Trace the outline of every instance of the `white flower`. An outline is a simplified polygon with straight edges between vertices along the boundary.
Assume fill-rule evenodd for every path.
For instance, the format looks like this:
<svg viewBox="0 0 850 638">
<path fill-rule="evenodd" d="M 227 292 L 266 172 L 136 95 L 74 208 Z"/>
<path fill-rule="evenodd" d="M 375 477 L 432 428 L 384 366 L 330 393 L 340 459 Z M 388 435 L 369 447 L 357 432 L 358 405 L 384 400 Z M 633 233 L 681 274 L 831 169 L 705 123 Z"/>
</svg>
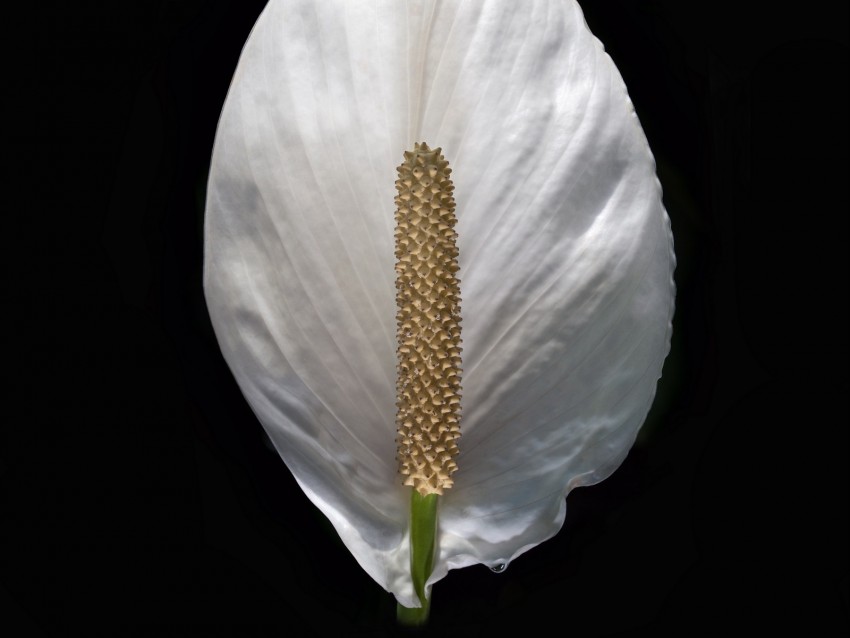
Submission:
<svg viewBox="0 0 850 638">
<path fill-rule="evenodd" d="M 410 489 L 402 485 L 395 457 L 395 328 L 393 228 L 395 168 L 416 141 L 440 147 L 452 166 L 455 191 L 463 321 L 463 414 L 454 485 L 440 500 L 438 554 L 429 584 L 443 578 L 448 570 L 475 564 L 503 565 L 558 532 L 565 518 L 565 496 L 572 488 L 603 480 L 623 461 L 650 406 L 669 345 L 674 291 L 672 238 L 648 146 L 619 75 L 573 1 L 270 0 L 246 44 L 219 123 L 209 182 L 206 222 L 205 285 L 207 301 L 221 348 L 243 393 L 305 493 L 330 520 L 360 565 L 406 607 L 419 606 L 411 584 L 407 525 Z"/>
</svg>

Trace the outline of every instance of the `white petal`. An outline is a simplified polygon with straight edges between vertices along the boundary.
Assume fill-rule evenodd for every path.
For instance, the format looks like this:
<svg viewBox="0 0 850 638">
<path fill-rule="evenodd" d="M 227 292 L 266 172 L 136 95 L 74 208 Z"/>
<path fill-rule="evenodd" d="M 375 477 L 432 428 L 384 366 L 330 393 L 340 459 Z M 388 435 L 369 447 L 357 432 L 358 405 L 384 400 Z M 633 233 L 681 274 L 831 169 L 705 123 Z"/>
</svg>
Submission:
<svg viewBox="0 0 850 638">
<path fill-rule="evenodd" d="M 572 487 L 596 482 L 608 476 L 624 459 L 649 408 L 669 345 L 673 305 L 672 240 L 651 155 L 619 75 L 573 3 L 536 1 L 508 11 L 499 3 L 462 3 L 439 15 L 432 32 L 446 34 L 424 80 L 430 97 L 422 118 L 421 138 L 441 144 L 447 157 L 454 158 L 464 324 L 464 413 L 455 487 L 441 503 L 441 560 L 433 580 L 441 578 L 445 569 L 476 563 L 503 564 L 559 531 L 565 515 L 565 495 Z"/>
<path fill-rule="evenodd" d="M 394 438 L 395 312 L 392 231 L 395 169 L 407 140 L 407 88 L 405 80 L 407 33 L 378 23 L 405 24 L 405 13 L 400 2 L 371 6 L 343 3 L 270 1 L 246 44 L 219 124 L 208 189 L 205 279 L 207 300 L 222 350 L 242 389 L 287 464 L 310 498 L 327 515 L 365 570 L 382 585 L 414 601 L 409 576 L 406 527 L 407 495 L 398 480 Z"/>
<path fill-rule="evenodd" d="M 587 29 L 576 4 L 562 1 L 476 2 L 271 0 L 247 42 L 219 124 L 208 191 L 205 278 L 207 300 L 222 350 L 242 390 L 306 494 L 327 515 L 365 571 L 407 605 L 415 604 L 409 578 L 406 524 L 408 494 L 396 475 L 394 432 L 395 325 L 392 221 L 395 167 L 414 140 L 442 147 L 453 168 L 458 206 L 464 348 L 463 434 L 455 484 L 441 502 L 440 554 L 432 582 L 453 568 L 479 562 L 504 563 L 557 532 L 564 519 L 567 490 L 605 478 L 623 460 L 649 407 L 668 347 L 673 301 L 671 237 L 649 151 L 616 68 Z"/>
</svg>

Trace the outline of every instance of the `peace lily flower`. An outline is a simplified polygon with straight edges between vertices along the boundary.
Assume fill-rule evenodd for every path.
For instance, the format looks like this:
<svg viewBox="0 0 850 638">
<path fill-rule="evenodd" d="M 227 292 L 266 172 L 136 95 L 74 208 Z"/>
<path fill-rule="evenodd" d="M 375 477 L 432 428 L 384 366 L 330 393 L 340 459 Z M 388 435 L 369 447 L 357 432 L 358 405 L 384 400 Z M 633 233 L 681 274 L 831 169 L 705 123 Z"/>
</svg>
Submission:
<svg viewBox="0 0 850 638">
<path fill-rule="evenodd" d="M 650 152 L 619 74 L 572 0 L 466 2 L 426 0 L 270 0 L 245 45 L 219 124 L 207 190 L 205 294 L 220 346 L 245 396 L 305 494 L 326 515 L 361 566 L 405 607 L 417 609 L 448 570 L 482 563 L 500 571 L 522 553 L 556 534 L 565 519 L 567 492 L 606 478 L 623 461 L 650 406 L 669 345 L 674 292 L 672 238 Z M 427 555 L 415 588 L 416 556 L 411 558 L 411 492 L 405 476 L 431 504 L 423 535 Z M 413 228 L 433 200 L 435 234 L 457 243 L 438 250 Z M 405 290 L 456 285 L 450 306 L 405 295 Z M 430 445 L 431 430 L 419 428 L 429 399 L 433 398 L 434 431 L 455 433 Z M 449 262 L 427 254 L 405 271 L 405 256 L 427 244 Z M 416 158 L 427 151 L 443 170 Z M 449 277 L 434 284 L 436 271 Z"/>
</svg>

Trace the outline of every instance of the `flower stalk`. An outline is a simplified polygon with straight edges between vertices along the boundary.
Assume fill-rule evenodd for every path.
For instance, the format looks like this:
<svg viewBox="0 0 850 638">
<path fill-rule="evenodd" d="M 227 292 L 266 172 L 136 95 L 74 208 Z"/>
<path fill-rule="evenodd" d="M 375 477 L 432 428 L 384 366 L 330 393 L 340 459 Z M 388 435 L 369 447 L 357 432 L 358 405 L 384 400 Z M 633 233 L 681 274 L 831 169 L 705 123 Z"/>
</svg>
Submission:
<svg viewBox="0 0 850 638">
<path fill-rule="evenodd" d="M 437 549 L 436 537 L 437 529 L 437 514 L 438 498 L 436 494 L 421 495 L 417 490 L 412 490 L 410 522 L 411 572 L 414 588 L 421 603 L 420 608 L 408 608 L 398 604 L 397 609 L 397 619 L 400 624 L 411 626 L 421 626 L 427 621 L 430 608 L 430 599 L 426 594 L 425 585 L 433 569 L 434 560 Z"/>
</svg>

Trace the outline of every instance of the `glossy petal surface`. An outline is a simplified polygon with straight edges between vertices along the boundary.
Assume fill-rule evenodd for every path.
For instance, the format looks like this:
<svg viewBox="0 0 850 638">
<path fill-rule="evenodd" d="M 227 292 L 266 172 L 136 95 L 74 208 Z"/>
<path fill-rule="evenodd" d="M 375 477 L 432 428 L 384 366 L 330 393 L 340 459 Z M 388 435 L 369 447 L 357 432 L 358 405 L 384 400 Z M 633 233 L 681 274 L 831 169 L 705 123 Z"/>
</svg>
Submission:
<svg viewBox="0 0 850 638">
<path fill-rule="evenodd" d="M 477 563 L 502 564 L 558 532 L 565 515 L 565 494 L 573 487 L 605 479 L 625 457 L 650 406 L 669 342 L 674 290 L 672 240 L 650 152 L 619 75 L 572 1 L 478 2 L 270 0 L 246 44 L 219 123 L 209 183 L 206 225 L 205 289 L 221 348 L 241 389 L 306 494 L 326 514 L 363 568 L 405 605 L 414 606 L 406 531 L 409 490 L 401 486 L 395 461 L 393 206 L 395 168 L 415 140 L 441 147 L 452 166 L 457 204 L 464 342 L 463 421 L 455 485 L 440 502 L 440 554 L 431 583 L 453 568 Z"/>
</svg>

